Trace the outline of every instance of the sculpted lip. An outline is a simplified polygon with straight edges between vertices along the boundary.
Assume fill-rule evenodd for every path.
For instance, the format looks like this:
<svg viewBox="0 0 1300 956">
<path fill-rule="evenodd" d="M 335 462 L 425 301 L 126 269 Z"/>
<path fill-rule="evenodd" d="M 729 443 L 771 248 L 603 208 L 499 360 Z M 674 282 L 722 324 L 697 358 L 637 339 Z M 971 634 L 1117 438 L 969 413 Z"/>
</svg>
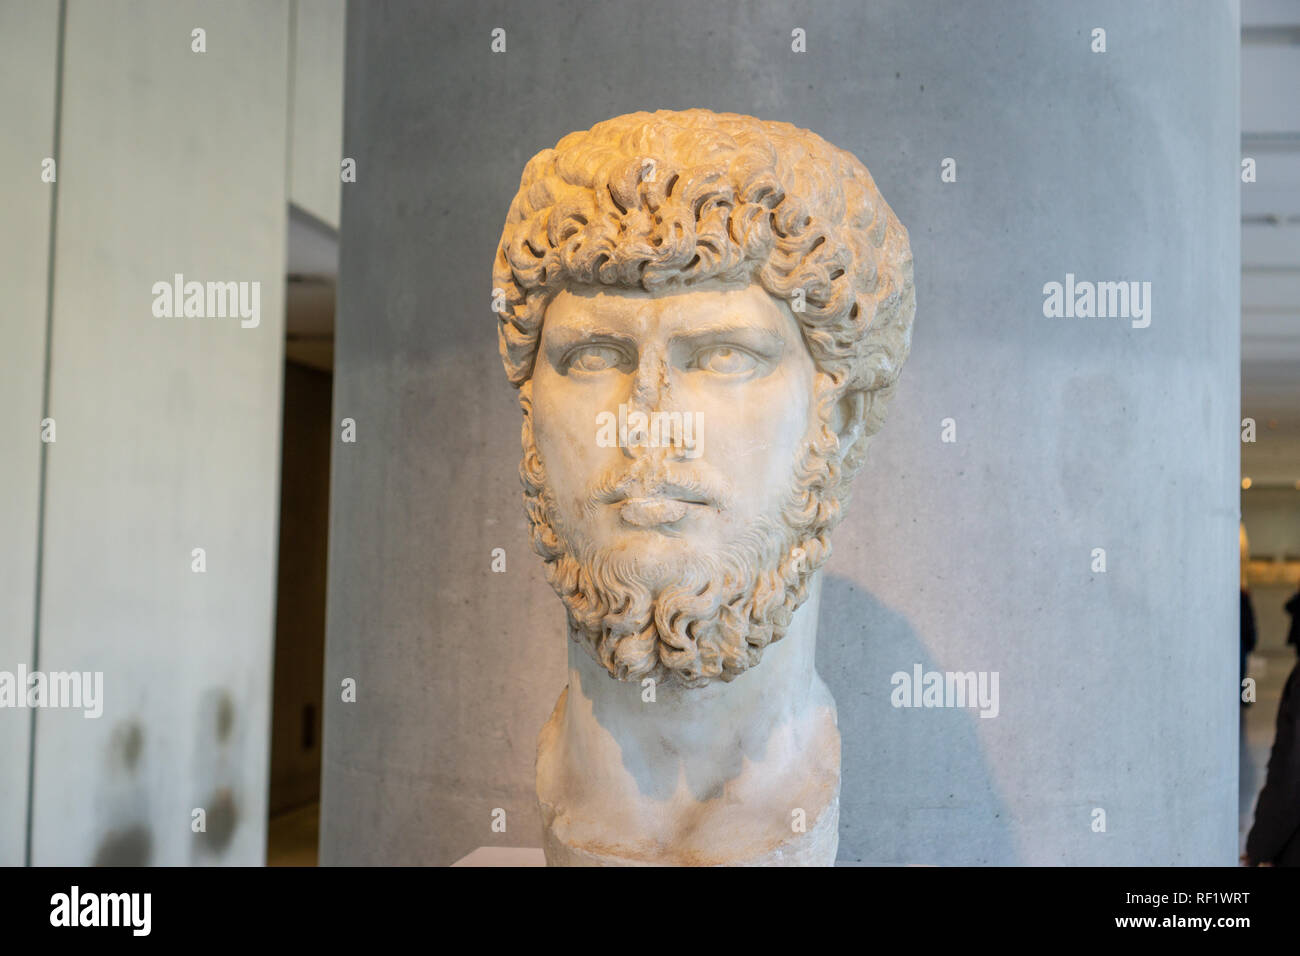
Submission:
<svg viewBox="0 0 1300 956">
<path fill-rule="evenodd" d="M 693 481 L 655 481 L 647 482 L 634 480 L 620 483 L 603 496 L 605 502 L 618 508 L 621 520 L 629 526 L 647 528 L 672 525 L 685 517 L 691 506 L 710 507 L 719 505 L 707 489 Z"/>
<path fill-rule="evenodd" d="M 685 503 L 717 507 L 722 503 L 711 490 L 694 482 L 658 482 L 648 483 L 636 481 L 619 482 L 612 488 L 599 490 L 593 497 L 594 501 L 610 504 L 616 504 L 627 501 L 666 501 L 673 500 Z"/>
<path fill-rule="evenodd" d="M 638 527 L 651 527 L 670 524 L 680 520 L 686 515 L 690 504 L 699 504 L 699 502 L 688 502 L 677 498 L 657 497 L 632 497 L 622 500 L 619 511 L 620 516 L 625 523 Z"/>
</svg>

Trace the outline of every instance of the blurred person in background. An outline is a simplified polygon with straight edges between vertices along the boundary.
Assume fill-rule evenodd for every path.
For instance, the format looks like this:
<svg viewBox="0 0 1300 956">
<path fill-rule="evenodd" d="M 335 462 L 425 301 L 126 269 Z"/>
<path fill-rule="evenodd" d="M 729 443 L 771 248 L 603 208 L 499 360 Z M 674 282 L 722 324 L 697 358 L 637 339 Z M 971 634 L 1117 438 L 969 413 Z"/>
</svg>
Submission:
<svg viewBox="0 0 1300 956">
<path fill-rule="evenodd" d="M 1298 656 L 1300 656 L 1300 588 L 1286 604 L 1285 609 L 1291 616 L 1291 622 L 1286 643 L 1293 646 Z"/>
<path fill-rule="evenodd" d="M 1239 526 L 1240 603 L 1240 655 L 1239 678 L 1236 692 L 1241 700 L 1242 706 L 1248 706 L 1254 701 L 1244 699 L 1242 684 L 1246 676 L 1248 655 L 1254 650 L 1257 644 L 1257 634 L 1253 609 L 1248 589 L 1247 570 L 1249 551 L 1249 546 L 1244 524 Z"/>
<path fill-rule="evenodd" d="M 1284 688 L 1279 707 L 1274 741 L 1269 760 L 1266 781 L 1256 804 L 1254 824 L 1249 834 L 1242 862 L 1249 866 L 1300 866 L 1300 661 L 1292 670 Z"/>
</svg>

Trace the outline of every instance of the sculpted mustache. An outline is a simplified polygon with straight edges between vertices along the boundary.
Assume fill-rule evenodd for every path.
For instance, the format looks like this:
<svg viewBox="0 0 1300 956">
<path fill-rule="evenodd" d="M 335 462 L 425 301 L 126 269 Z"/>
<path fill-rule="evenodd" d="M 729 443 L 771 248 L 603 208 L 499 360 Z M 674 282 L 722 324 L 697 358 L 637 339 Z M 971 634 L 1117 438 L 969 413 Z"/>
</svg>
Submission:
<svg viewBox="0 0 1300 956">
<path fill-rule="evenodd" d="M 717 507 L 724 507 L 730 499 L 730 493 L 725 481 L 693 475 L 643 474 L 635 471 L 621 474 L 610 473 L 593 486 L 589 499 L 592 504 L 609 504 L 631 497 L 663 497 L 680 499 Z"/>
</svg>

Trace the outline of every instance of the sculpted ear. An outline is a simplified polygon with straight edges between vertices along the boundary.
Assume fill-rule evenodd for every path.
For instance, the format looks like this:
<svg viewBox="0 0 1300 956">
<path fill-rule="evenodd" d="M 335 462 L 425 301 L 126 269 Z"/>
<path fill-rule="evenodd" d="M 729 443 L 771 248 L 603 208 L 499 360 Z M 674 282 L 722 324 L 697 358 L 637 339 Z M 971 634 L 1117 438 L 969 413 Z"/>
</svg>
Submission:
<svg viewBox="0 0 1300 956">
<path fill-rule="evenodd" d="M 859 389 L 846 392 L 836 403 L 832 416 L 831 427 L 839 437 L 841 450 L 845 452 L 854 445 L 861 435 L 868 407 L 868 392 Z"/>
</svg>

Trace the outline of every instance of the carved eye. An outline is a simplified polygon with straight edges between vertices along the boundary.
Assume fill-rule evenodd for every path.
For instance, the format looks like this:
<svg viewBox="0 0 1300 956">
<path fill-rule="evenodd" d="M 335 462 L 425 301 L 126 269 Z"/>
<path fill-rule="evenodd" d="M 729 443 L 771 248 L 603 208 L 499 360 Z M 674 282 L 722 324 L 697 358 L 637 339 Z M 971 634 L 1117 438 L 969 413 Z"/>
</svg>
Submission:
<svg viewBox="0 0 1300 956">
<path fill-rule="evenodd" d="M 718 346 L 704 349 L 695 355 L 693 366 L 716 374 L 729 375 L 741 374 L 753 370 L 757 365 L 757 358 L 747 351 L 731 346 Z"/>
<path fill-rule="evenodd" d="M 616 348 L 605 345 L 591 345 L 577 348 L 568 355 L 567 366 L 572 369 L 587 372 L 597 372 L 607 370 L 621 364 L 623 359 L 622 353 Z"/>
</svg>

